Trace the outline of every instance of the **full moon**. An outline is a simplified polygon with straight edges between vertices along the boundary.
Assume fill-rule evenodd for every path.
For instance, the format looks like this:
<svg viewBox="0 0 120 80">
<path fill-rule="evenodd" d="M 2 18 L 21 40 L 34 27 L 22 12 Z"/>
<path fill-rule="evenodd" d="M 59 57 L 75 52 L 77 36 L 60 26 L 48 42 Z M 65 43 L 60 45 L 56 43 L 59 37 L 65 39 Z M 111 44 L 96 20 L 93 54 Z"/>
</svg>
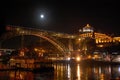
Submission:
<svg viewBox="0 0 120 80">
<path fill-rule="evenodd" d="M 42 14 L 41 13 L 40 18 L 44 18 L 44 15 Z"/>
</svg>

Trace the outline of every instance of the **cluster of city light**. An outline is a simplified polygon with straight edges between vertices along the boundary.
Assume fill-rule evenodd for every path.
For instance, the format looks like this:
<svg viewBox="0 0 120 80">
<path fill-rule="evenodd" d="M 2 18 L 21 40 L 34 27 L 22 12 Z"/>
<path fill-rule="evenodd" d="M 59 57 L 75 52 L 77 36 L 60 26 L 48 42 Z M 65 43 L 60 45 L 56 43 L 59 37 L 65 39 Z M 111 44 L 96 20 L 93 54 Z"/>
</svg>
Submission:
<svg viewBox="0 0 120 80">
<path fill-rule="evenodd" d="M 94 37 L 97 44 L 100 43 L 110 43 L 115 41 L 115 39 L 112 38 L 106 35 L 107 34 L 98 33 L 94 33 Z M 81 36 L 79 37 L 84 37 L 82 38 L 88 37 L 93 38 L 93 33 L 84 33 L 79 35 Z M 116 41 L 117 40 L 118 40 L 117 38 Z"/>
<path fill-rule="evenodd" d="M 19 57 L 20 56 L 24 56 L 25 55 L 24 51 L 20 51 Z"/>
<path fill-rule="evenodd" d="M 83 37 L 83 38 L 87 37 L 94 38 L 96 43 L 96 44 L 103 43 L 107 43 L 116 42 L 116 41 L 120 42 L 120 37 L 113 37 L 112 39 L 112 37 L 105 34 L 101 33 L 94 32 L 93 28 L 88 24 L 84 27 L 82 28 L 84 29 L 81 29 L 78 31 L 83 33 L 79 35 L 81 36 L 79 37 Z"/>
<path fill-rule="evenodd" d="M 67 57 L 66 61 L 67 60 L 69 61 L 73 60 L 78 62 L 81 61 L 81 56 L 77 56 L 75 57 Z"/>
<path fill-rule="evenodd" d="M 113 37 L 113 41 L 115 42 L 116 41 L 120 42 L 120 37 Z"/>
<path fill-rule="evenodd" d="M 79 35 L 81 36 L 79 37 L 91 37 L 92 39 L 93 33 L 84 33 Z"/>
<path fill-rule="evenodd" d="M 96 38 L 96 43 L 110 43 L 114 41 L 111 39 L 102 39 L 98 38 L 97 40 Z"/>
<path fill-rule="evenodd" d="M 39 48 L 34 48 L 34 52 L 35 50 L 38 54 L 38 57 L 44 56 L 43 55 L 46 51 L 43 49 L 41 48 L 37 49 Z"/>
<path fill-rule="evenodd" d="M 82 60 L 89 60 L 87 59 L 96 60 L 102 60 L 102 55 L 98 54 L 100 53 L 96 53 L 92 55 L 81 56 L 83 55 L 79 56 L 71 57 L 67 57 L 67 59 L 65 60 L 69 61 L 73 61 L 80 62 Z"/>
</svg>

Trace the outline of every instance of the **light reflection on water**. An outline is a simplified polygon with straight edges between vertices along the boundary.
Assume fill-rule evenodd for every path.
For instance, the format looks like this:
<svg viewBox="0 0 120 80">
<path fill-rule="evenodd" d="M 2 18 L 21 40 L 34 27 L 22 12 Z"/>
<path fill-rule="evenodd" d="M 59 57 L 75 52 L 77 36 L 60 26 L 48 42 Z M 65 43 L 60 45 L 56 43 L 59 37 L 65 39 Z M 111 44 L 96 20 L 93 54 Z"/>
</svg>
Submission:
<svg viewBox="0 0 120 80">
<path fill-rule="evenodd" d="M 80 71 L 81 73 L 80 69 L 80 65 L 78 63 L 77 68 L 77 76 L 78 80 L 81 80 L 80 77 L 81 79 L 80 74 L 81 76 Z"/>
<path fill-rule="evenodd" d="M 53 65 L 55 69 L 54 73 L 53 74 L 49 73 L 35 73 L 37 74 L 27 71 L 18 71 L 20 70 L 14 71 L 0 71 L 0 80 L 109 80 L 113 78 L 115 79 L 116 78 L 118 79 L 120 76 L 120 67 L 119 65 L 109 66 L 111 65 L 105 66 L 92 66 L 86 65 L 76 64 L 60 63 L 62 64 L 57 63 L 55 64 L 53 64 Z"/>
</svg>

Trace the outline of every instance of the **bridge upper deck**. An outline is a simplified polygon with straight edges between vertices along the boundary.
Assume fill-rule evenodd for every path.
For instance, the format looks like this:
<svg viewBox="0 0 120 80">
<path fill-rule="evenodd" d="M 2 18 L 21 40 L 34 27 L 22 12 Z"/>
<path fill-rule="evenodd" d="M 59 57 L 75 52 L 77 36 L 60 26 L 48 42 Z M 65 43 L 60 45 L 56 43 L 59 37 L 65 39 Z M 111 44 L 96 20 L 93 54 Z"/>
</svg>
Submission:
<svg viewBox="0 0 120 80">
<path fill-rule="evenodd" d="M 73 39 L 79 36 L 71 34 L 57 32 L 45 30 L 36 28 L 30 28 L 18 26 L 14 26 L 8 25 L 10 26 L 6 26 L 6 29 L 9 31 L 13 31 L 17 32 L 21 34 L 24 33 L 25 34 L 34 33 L 38 33 L 52 36 L 62 38 L 68 38 Z"/>
</svg>

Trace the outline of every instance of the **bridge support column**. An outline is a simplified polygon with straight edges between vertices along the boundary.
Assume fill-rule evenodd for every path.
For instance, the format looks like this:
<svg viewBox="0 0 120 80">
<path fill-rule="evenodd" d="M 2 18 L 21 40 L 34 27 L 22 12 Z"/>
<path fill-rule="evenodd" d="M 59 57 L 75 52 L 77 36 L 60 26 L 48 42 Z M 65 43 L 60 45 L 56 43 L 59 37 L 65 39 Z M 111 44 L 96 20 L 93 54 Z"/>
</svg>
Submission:
<svg viewBox="0 0 120 80">
<path fill-rule="evenodd" d="M 70 52 L 73 51 L 73 45 L 71 39 L 69 39 L 68 47 Z"/>
</svg>

